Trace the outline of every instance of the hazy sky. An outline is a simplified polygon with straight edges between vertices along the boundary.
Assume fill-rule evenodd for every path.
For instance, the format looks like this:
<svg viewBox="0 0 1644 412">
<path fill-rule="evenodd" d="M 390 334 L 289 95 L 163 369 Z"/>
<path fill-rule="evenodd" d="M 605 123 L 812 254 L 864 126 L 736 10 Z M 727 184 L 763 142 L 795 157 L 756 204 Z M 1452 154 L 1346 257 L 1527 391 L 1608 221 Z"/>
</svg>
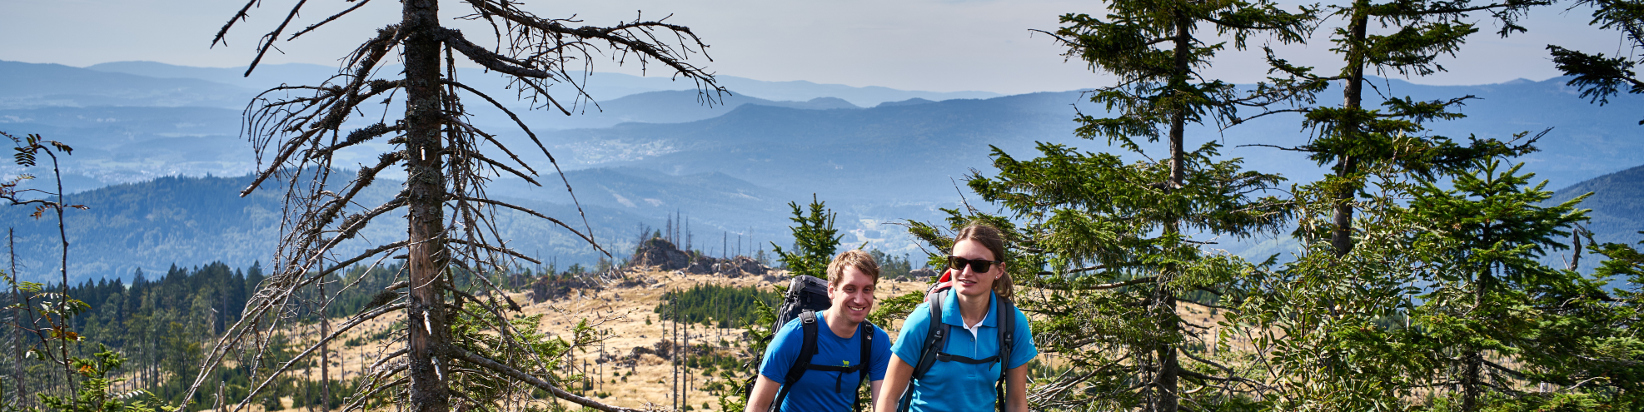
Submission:
<svg viewBox="0 0 1644 412">
<path fill-rule="evenodd" d="M 524 8 L 544 17 L 578 17 L 588 24 L 606 25 L 634 18 L 641 9 L 647 19 L 673 14 L 669 22 L 692 27 L 711 47 L 712 62 L 697 61 L 716 73 L 772 81 L 794 80 L 932 91 L 982 90 L 1008 94 L 1098 87 L 1110 84 L 1110 77 L 1092 73 L 1080 62 L 1066 62 L 1049 36 L 1033 33 L 1029 29 L 1055 30 L 1058 16 L 1067 12 L 1101 13 L 1100 1 L 1026 0 L 611 0 L 592 1 L 538 0 L 524 2 Z M 245 2 L 237 0 L 0 0 L 0 60 L 85 66 L 104 62 L 143 60 L 190 66 L 233 67 L 250 63 L 256 39 L 276 26 L 297 0 L 266 0 L 230 32 L 228 46 L 209 47 L 213 35 Z M 1474 16 L 1482 27 L 1459 56 L 1444 63 L 1452 72 L 1411 81 L 1428 84 L 1489 84 L 1520 78 L 1540 80 L 1557 75 L 1544 49 L 1548 43 L 1614 55 L 1620 43 L 1618 35 L 1587 27 L 1588 11 L 1566 11 L 1561 6 L 1537 10 L 1525 23 L 1531 31 L 1504 40 L 1492 34 L 1496 28 L 1483 14 Z M 276 43 L 283 54 L 272 52 L 264 63 L 310 63 L 331 65 L 381 27 L 398 19 L 398 1 L 376 0 L 339 22 L 292 42 Z M 1252 82 L 1265 72 L 1259 51 L 1236 54 L 1225 52 L 1213 75 L 1237 82 Z M 1322 36 L 1313 44 L 1282 49 L 1295 62 L 1330 68 L 1329 45 Z M 310 0 L 288 34 L 354 4 L 336 0 Z M 465 8 L 463 2 L 442 1 L 442 17 L 450 19 Z M 594 70 L 633 72 L 601 59 Z M 472 38 L 489 29 L 457 24 Z"/>
</svg>

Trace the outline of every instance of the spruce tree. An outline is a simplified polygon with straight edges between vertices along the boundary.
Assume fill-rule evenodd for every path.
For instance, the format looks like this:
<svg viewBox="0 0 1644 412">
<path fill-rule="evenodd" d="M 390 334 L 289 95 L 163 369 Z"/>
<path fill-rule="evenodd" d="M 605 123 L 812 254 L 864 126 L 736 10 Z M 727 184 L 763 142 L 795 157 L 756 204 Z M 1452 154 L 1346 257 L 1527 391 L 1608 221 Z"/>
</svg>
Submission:
<svg viewBox="0 0 1644 412">
<path fill-rule="evenodd" d="M 1310 159 L 1332 168 L 1330 176 L 1310 189 L 1328 193 L 1334 202 L 1327 221 L 1317 226 L 1321 230 L 1307 235 L 1328 238 L 1339 257 L 1353 249 L 1353 213 L 1370 171 L 1383 162 L 1394 165 L 1424 178 L 1466 167 L 1467 162 L 1498 154 L 1522 154 L 1532 149 L 1527 142 L 1514 145 L 1492 140 L 1471 140 L 1465 145 L 1445 136 L 1425 135 L 1425 122 L 1464 117 L 1455 109 L 1474 96 L 1422 101 L 1396 95 L 1392 90 L 1376 90 L 1382 96 L 1388 96 L 1377 110 L 1366 100 L 1367 86 L 1374 88 L 1369 75 L 1425 76 L 1446 70 L 1439 61 L 1444 56 L 1454 56 L 1468 37 L 1479 31 L 1475 24 L 1466 22 L 1471 13 L 1488 13 L 1500 25 L 1497 34 L 1503 37 L 1527 30 L 1516 22 L 1532 7 L 1551 4 L 1551 0 L 1504 0 L 1494 3 L 1476 4 L 1469 0 L 1355 0 L 1350 3 L 1327 5 L 1328 15 L 1344 24 L 1329 37 L 1342 63 L 1337 74 L 1317 75 L 1311 67 L 1295 66 L 1269 53 L 1275 69 L 1291 76 L 1294 83 L 1316 85 L 1312 90 L 1321 90 L 1325 83 L 1340 82 L 1343 94 L 1342 105 L 1303 108 L 1303 126 L 1315 132 L 1309 143 L 1292 149 L 1309 153 Z"/>
<path fill-rule="evenodd" d="M 838 214 L 826 208 L 824 202 L 819 201 L 813 193 L 813 200 L 808 206 L 808 213 L 795 202 L 789 203 L 793 216 L 789 219 L 796 224 L 790 227 L 794 240 L 793 251 L 786 251 L 772 241 L 771 246 L 792 275 L 807 275 L 826 279 L 826 270 L 843 236 L 833 227 Z"/>
<path fill-rule="evenodd" d="M 1577 271 L 1552 267 L 1540 261 L 1551 251 L 1570 247 L 1562 242 L 1570 235 L 1573 225 L 1584 220 L 1586 211 L 1575 208 L 1585 195 L 1557 204 L 1543 205 L 1553 194 L 1541 185 L 1529 186 L 1533 174 L 1519 174 L 1522 163 L 1508 168 L 1499 157 L 1476 161 L 1445 188 L 1443 182 L 1425 181 L 1416 186 L 1408 208 L 1411 222 L 1418 222 L 1410 249 L 1430 251 L 1416 271 L 1418 283 L 1426 285 L 1410 315 L 1412 342 L 1433 360 L 1433 381 L 1453 381 L 1459 388 L 1460 410 L 1469 412 L 1535 401 L 1521 398 L 1519 387 L 1545 382 L 1537 378 L 1538 372 L 1556 369 L 1567 360 L 1559 353 L 1581 342 L 1550 339 L 1563 321 L 1585 321 L 1580 312 L 1559 314 L 1556 309 L 1595 291 Z"/>
<path fill-rule="evenodd" d="M 1008 217 L 979 217 L 1008 232 L 1013 248 L 1008 257 L 1016 283 L 1045 292 L 1021 297 L 1020 307 L 1049 317 L 1035 328 L 1037 342 L 1078 369 L 1032 390 L 1035 406 L 1042 408 L 1113 408 L 1173 412 L 1187 405 L 1211 409 L 1246 403 L 1255 384 L 1207 355 L 1205 326 L 1183 319 L 1181 311 L 1217 308 L 1217 295 L 1236 295 L 1243 262 L 1205 247 L 1217 236 L 1241 237 L 1277 229 L 1288 215 L 1287 206 L 1276 198 L 1258 196 L 1282 180 L 1277 176 L 1242 169 L 1240 160 L 1221 158 L 1219 136 L 1205 136 L 1195 150 L 1188 145 L 1188 126 L 1235 124 L 1240 108 L 1260 110 L 1295 96 L 1300 85 L 1279 80 L 1246 91 L 1204 74 L 1217 55 L 1229 47 L 1242 51 L 1253 35 L 1288 43 L 1303 41 L 1313 22 L 1311 8 L 1286 11 L 1269 2 L 1112 1 L 1103 19 L 1085 14 L 1066 14 L 1055 37 L 1069 48 L 1066 54 L 1119 77 L 1119 84 L 1091 92 L 1091 101 L 1107 107 L 1110 117 L 1080 114 L 1078 136 L 1119 146 L 1149 160 L 1128 163 L 1117 154 L 1084 152 L 1061 145 L 1039 143 L 1037 158 L 1023 161 L 995 147 L 993 154 L 997 177 L 972 176 L 967 184 L 986 200 L 1004 206 Z M 952 243 L 928 225 L 914 225 L 914 233 L 943 250 Z M 972 217 L 952 209 L 949 224 L 957 229 Z M 1152 153 L 1143 147 L 1164 140 L 1165 153 Z"/>
</svg>

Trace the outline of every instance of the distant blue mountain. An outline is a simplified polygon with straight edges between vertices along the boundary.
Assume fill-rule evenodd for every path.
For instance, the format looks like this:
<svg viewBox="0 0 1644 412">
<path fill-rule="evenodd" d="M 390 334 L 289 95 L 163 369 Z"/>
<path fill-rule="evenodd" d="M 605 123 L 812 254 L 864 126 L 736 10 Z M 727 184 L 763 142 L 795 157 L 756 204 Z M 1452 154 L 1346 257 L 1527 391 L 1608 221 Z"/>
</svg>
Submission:
<svg viewBox="0 0 1644 412">
<path fill-rule="evenodd" d="M 280 235 L 283 187 L 270 182 L 245 199 L 237 195 L 251 183 L 251 177 L 206 177 L 164 177 L 138 183 L 117 185 L 71 194 L 66 201 L 89 207 L 85 210 L 70 210 L 66 215 L 71 282 L 108 277 L 131 278 L 137 268 L 149 273 L 164 272 L 172 263 L 185 268 L 220 261 L 241 267 L 260 260 L 265 266 L 272 261 Z M 773 226 L 779 224 L 770 203 L 776 201 L 762 189 L 723 176 L 671 177 L 648 171 L 595 171 L 569 174 L 586 200 L 580 211 L 572 205 L 534 200 L 509 199 L 517 204 L 558 218 L 583 232 L 587 227 L 604 248 L 623 260 L 632 251 L 641 223 L 656 229 L 664 226 L 663 210 L 703 211 L 692 215 L 693 230 L 705 251 L 709 232 L 716 238 L 721 234 L 703 215 L 716 214 L 736 225 Z M 554 224 L 505 209 L 494 222 L 511 247 L 525 254 L 567 265 L 574 263 L 592 264 L 601 254 Z M 44 282 L 55 279 L 59 252 L 55 219 L 29 217 L 31 208 L 0 208 L 0 220 L 15 229 L 19 272 L 23 280 Z M 404 238 L 405 227 L 402 218 L 388 216 L 367 228 L 359 238 L 382 243 Z M 382 180 L 359 198 L 360 204 L 377 205 L 399 190 L 400 181 Z M 691 181 L 705 183 L 699 186 L 732 190 L 730 202 L 704 202 L 710 198 L 727 199 L 723 192 L 692 192 L 695 188 L 676 184 Z M 337 254 L 344 259 L 368 246 L 355 240 L 340 247 Z M 611 196 L 631 198 L 642 207 L 607 206 Z M 564 192 L 563 185 L 531 189 L 515 188 L 514 192 Z M 731 219 L 730 216 L 757 216 L 753 219 Z M 585 227 L 580 216 L 585 213 L 589 224 Z M 715 250 L 720 246 L 719 238 L 712 241 Z"/>
<path fill-rule="evenodd" d="M 1031 148 L 1035 140 L 1071 142 L 1073 129 L 1071 101 L 1077 98 L 1077 92 L 1020 95 L 983 100 L 959 99 L 921 105 L 880 107 L 852 110 L 808 110 L 756 105 L 739 106 L 721 117 L 681 124 L 622 124 L 611 128 L 571 130 L 549 133 L 552 148 L 573 168 L 615 166 L 648 168 L 677 174 L 722 172 L 760 185 L 795 193 L 819 192 L 822 198 L 887 204 L 953 199 L 953 179 L 962 179 L 970 168 L 987 166 L 990 143 L 1017 152 Z"/>
<path fill-rule="evenodd" d="M 945 92 L 907 91 L 874 86 L 863 87 L 796 81 L 770 82 L 732 76 L 717 76 L 721 85 L 739 94 L 774 101 L 807 101 L 825 97 L 841 99 L 857 106 L 872 106 L 885 102 L 918 98 L 934 100 L 999 97 L 997 93 L 973 91 Z M 206 80 L 260 91 L 282 84 L 310 84 L 337 74 L 337 67 L 303 64 L 260 65 L 249 77 L 242 77 L 246 68 L 205 68 L 169 65 L 163 63 L 138 61 L 106 63 L 90 66 L 85 69 L 160 78 L 184 78 Z M 586 81 L 585 89 L 596 99 L 603 101 L 645 92 L 695 90 L 695 84 L 688 81 L 677 81 L 667 77 L 642 77 L 616 73 L 596 73 L 586 76 L 584 72 L 572 72 L 571 77 Z M 499 75 L 475 69 L 459 70 L 459 79 L 482 90 L 500 90 L 507 84 Z M 382 72 L 395 72 L 397 68 L 389 67 Z"/>
<path fill-rule="evenodd" d="M 602 102 L 597 105 L 583 106 L 581 111 L 570 116 L 564 116 L 557 112 L 536 111 L 521 113 L 533 127 L 544 130 L 559 129 L 604 128 L 623 123 L 682 123 L 718 117 L 738 107 L 748 104 L 809 110 L 854 109 L 858 107 L 842 99 L 830 97 L 819 97 L 805 101 L 772 101 L 733 93 L 715 97 L 713 104 L 704 104 L 702 94 L 693 90 L 644 92 Z M 510 123 L 503 123 L 500 118 L 490 118 L 489 127 L 515 127 Z"/>
<path fill-rule="evenodd" d="M 813 192 L 839 213 L 846 244 L 870 244 L 897 252 L 915 251 L 904 232 L 882 224 L 902 219 L 934 220 L 937 208 L 970 205 L 990 210 L 962 186 L 971 173 L 992 174 L 990 151 L 995 147 L 1021 159 L 1035 157 L 1034 142 L 1067 144 L 1089 151 L 1116 151 L 1104 142 L 1074 137 L 1077 112 L 1099 116 L 1104 109 L 1084 101 L 1080 92 L 1050 92 L 1000 97 L 948 99 L 916 93 L 859 101 L 879 89 L 848 88 L 857 98 L 795 95 L 794 101 L 769 100 L 756 93 L 733 93 L 712 106 L 702 105 L 695 91 L 659 89 L 658 79 L 600 73 L 595 82 L 636 92 L 581 107 L 574 117 L 543 110 L 519 112 L 561 164 L 597 234 L 623 240 L 644 225 L 659 227 L 675 212 L 688 216 L 695 233 L 728 242 L 738 235 L 787 245 L 787 201 L 808 202 Z M 99 70 L 0 62 L 0 129 L 13 134 L 39 133 L 77 148 L 64 162 L 72 187 L 88 189 L 121 183 L 140 186 L 166 176 L 242 176 L 257 164 L 250 144 L 240 135 L 246 99 L 273 79 L 237 77 L 240 69 L 205 69 L 137 63 L 98 65 Z M 1529 170 L 1560 188 L 1644 163 L 1644 143 L 1636 120 L 1644 110 L 1644 99 L 1624 95 L 1606 106 L 1591 105 L 1560 79 L 1475 86 L 1425 86 L 1381 78 L 1376 85 L 1384 95 L 1434 99 L 1476 95 L 1461 109 L 1465 119 L 1432 123 L 1430 132 L 1455 138 L 1509 138 L 1515 133 L 1553 128 L 1538 144 L 1542 151 L 1523 157 Z M 1281 174 L 1297 183 L 1315 180 L 1329 170 L 1298 153 L 1255 145 L 1304 145 L 1314 131 L 1301 129 L 1298 115 L 1273 115 L 1223 130 L 1208 126 L 1190 127 L 1187 144 L 1222 142 L 1224 156 L 1245 158 L 1247 168 Z M 500 178 L 491 189 L 492 196 L 515 198 L 576 217 L 562 184 L 535 145 L 491 107 L 469 104 L 475 122 L 489 129 L 543 173 L 543 189 Z M 548 229 L 524 225 L 516 242 L 541 246 L 540 254 L 591 261 L 593 255 Z M 259 68 L 259 73 L 313 76 L 291 82 L 305 84 L 330 75 L 329 67 L 289 65 Z M 195 237 L 227 242 L 208 233 L 166 232 L 157 226 L 129 227 L 149 239 L 186 241 Z M 388 145 L 375 143 L 344 153 L 338 168 L 368 162 Z M 96 219 L 76 224 L 94 228 L 105 218 L 122 222 L 176 215 L 151 211 L 126 215 L 86 214 Z M 463 71 L 462 79 L 509 98 L 494 75 Z M 137 259 L 164 242 L 142 240 L 127 246 L 101 245 L 92 250 L 135 247 Z M 396 109 L 376 109 L 344 127 L 360 126 Z M 834 90 L 791 81 L 771 90 Z M 1333 88 L 1318 96 L 1327 102 L 1340 92 Z M 121 272 L 112 265 L 86 272 Z M 87 233 L 102 242 L 117 236 Z M 0 175 L 20 171 L 0 164 Z M 107 208 L 131 208 L 115 201 Z M 179 251 L 155 255 L 191 256 Z"/>
<path fill-rule="evenodd" d="M 158 78 L 127 74 L 105 72 L 53 64 L 38 64 L 0 61 L 0 109 L 13 109 L 47 107 L 132 106 L 178 107 L 183 106 L 243 107 L 253 94 L 249 90 L 229 85 L 199 79 L 177 78 Z"/>
<path fill-rule="evenodd" d="M 1585 227 L 1592 232 L 1596 241 L 1628 244 L 1637 246 L 1644 238 L 1639 232 L 1644 230 L 1644 166 L 1638 166 L 1601 176 L 1558 190 L 1548 203 L 1562 202 L 1583 194 L 1594 193 L 1578 207 L 1592 209 L 1588 215 L 1592 220 Z"/>
</svg>

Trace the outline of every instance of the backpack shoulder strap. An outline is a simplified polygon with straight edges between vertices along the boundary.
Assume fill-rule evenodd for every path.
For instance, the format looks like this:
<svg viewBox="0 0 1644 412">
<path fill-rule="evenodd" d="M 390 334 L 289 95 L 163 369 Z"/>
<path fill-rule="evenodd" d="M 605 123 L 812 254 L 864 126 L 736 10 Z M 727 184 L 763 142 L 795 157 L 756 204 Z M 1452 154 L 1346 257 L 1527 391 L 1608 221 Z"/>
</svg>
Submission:
<svg viewBox="0 0 1644 412">
<path fill-rule="evenodd" d="M 899 407 L 899 411 L 907 411 L 910 406 L 912 393 L 912 381 L 921 379 L 931 368 L 937 359 L 938 355 L 945 347 L 949 329 L 942 321 L 942 293 L 927 294 L 927 301 L 930 314 L 930 322 L 924 342 L 921 348 L 919 357 L 911 375 L 909 384 L 904 391 Z"/>
<path fill-rule="evenodd" d="M 871 367 L 871 362 L 872 347 L 874 344 L 874 333 L 877 328 L 869 322 L 865 321 L 860 324 L 857 333 L 860 338 L 860 354 L 858 367 L 860 368 L 859 375 L 859 386 L 869 383 Z M 857 412 L 861 411 L 861 398 L 853 395 L 853 411 Z"/>
<path fill-rule="evenodd" d="M 935 363 L 937 356 L 944 348 L 950 329 L 942 321 L 943 305 L 941 293 L 929 297 L 930 323 L 927 329 L 927 335 L 921 350 L 919 359 L 912 374 L 911 379 L 921 379 Z"/>
<path fill-rule="evenodd" d="M 796 358 L 785 376 L 783 384 L 772 405 L 772 411 L 779 411 L 783 402 L 795 383 L 799 381 L 805 372 L 810 366 L 811 360 L 817 352 L 817 317 L 815 312 L 811 310 L 804 310 L 797 319 L 801 322 L 802 336 L 802 344 L 800 352 Z"/>
<path fill-rule="evenodd" d="M 999 378 L 996 384 L 996 405 L 999 411 L 1005 411 L 1008 381 L 1007 380 L 1012 351 L 1014 347 L 1014 334 L 1016 327 L 1016 310 L 1013 303 L 1010 299 L 996 296 L 996 324 L 999 329 L 1000 352 L 999 352 L 1001 371 Z"/>
</svg>

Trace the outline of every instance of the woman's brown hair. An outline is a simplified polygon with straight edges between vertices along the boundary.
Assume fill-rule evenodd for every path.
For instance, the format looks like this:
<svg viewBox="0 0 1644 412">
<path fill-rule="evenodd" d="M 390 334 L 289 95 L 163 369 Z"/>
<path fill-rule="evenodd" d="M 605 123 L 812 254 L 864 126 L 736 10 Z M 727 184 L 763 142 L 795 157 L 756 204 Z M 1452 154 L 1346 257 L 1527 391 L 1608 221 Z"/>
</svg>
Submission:
<svg viewBox="0 0 1644 412">
<path fill-rule="evenodd" d="M 996 228 L 981 222 L 973 222 L 959 231 L 954 240 L 955 246 L 959 241 L 970 240 L 975 241 L 981 244 L 993 254 L 993 260 L 998 261 L 1002 272 L 1001 276 L 994 281 L 992 285 L 993 292 L 1003 298 L 1009 299 L 1013 298 L 1013 282 L 1005 264 L 1005 246 L 1002 232 Z"/>
</svg>

